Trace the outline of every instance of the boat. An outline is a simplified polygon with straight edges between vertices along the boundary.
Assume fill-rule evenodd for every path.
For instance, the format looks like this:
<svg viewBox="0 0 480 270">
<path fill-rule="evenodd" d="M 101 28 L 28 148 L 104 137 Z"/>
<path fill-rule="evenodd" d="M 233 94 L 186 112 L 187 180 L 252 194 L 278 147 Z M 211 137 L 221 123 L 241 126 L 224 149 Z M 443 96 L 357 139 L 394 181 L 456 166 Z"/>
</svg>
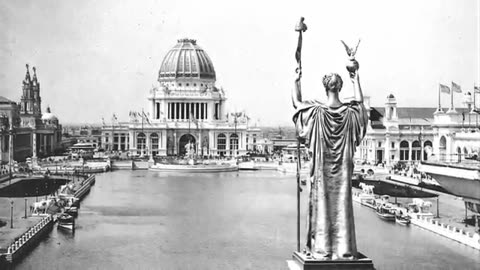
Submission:
<svg viewBox="0 0 480 270">
<path fill-rule="evenodd" d="M 74 217 L 66 213 L 62 213 L 62 214 L 58 216 L 57 221 L 58 219 L 58 228 L 61 228 L 70 230 L 74 230 L 75 224 L 75 222 Z"/>
<path fill-rule="evenodd" d="M 69 206 L 71 207 L 66 207 L 64 211 L 66 213 L 72 216 L 77 216 L 78 214 L 78 208 L 75 206 Z"/>
<path fill-rule="evenodd" d="M 360 183 L 359 185 L 362 189 L 363 190 L 359 193 L 354 193 L 353 197 L 353 201 L 355 201 L 359 203 L 364 206 L 374 209 L 376 209 L 376 205 L 377 205 L 375 196 L 373 191 L 374 187 L 373 185 L 368 185 L 364 183 Z"/>
<path fill-rule="evenodd" d="M 238 169 L 241 170 L 259 170 L 259 169 L 256 165 L 255 161 L 251 160 L 252 161 L 240 162 L 238 165 Z"/>
<path fill-rule="evenodd" d="M 419 170 L 429 175 L 439 183 L 444 189 L 453 194 L 460 197 L 464 200 L 466 209 L 476 213 L 480 213 L 480 161 L 476 160 L 463 160 L 458 162 L 422 161 L 419 167 Z"/>
<path fill-rule="evenodd" d="M 408 226 L 411 222 L 411 218 L 407 215 L 396 214 L 395 217 L 395 221 L 396 223 L 401 225 Z"/>
<path fill-rule="evenodd" d="M 389 221 L 395 221 L 395 213 L 393 209 L 390 204 L 382 204 L 377 206 L 376 211 L 377 216 L 384 220 Z"/>
<path fill-rule="evenodd" d="M 150 171 L 169 172 L 177 172 L 200 173 L 206 173 L 221 172 L 225 172 L 238 171 L 239 167 L 235 164 L 229 163 L 224 163 L 220 164 L 197 164 L 193 165 L 187 164 L 158 164 L 152 165 L 149 169 Z"/>
</svg>

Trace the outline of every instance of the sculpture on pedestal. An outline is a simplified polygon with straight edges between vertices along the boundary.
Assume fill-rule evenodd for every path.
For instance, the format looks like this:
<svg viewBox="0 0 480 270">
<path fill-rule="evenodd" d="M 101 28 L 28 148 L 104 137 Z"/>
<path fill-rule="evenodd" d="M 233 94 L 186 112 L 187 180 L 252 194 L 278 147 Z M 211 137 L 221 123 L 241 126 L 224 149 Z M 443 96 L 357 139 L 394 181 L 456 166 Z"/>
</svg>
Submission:
<svg viewBox="0 0 480 270">
<path fill-rule="evenodd" d="M 323 76 L 323 83 L 327 96 L 327 100 L 324 104 L 317 101 L 304 101 L 302 97 L 300 80 L 302 76 L 300 53 L 301 52 L 302 34 L 306 29 L 302 18 L 296 29 L 299 33 L 299 44 L 296 54 L 298 66 L 296 71 L 298 75 L 292 95 L 293 106 L 297 110 L 292 119 L 296 126 L 298 137 L 307 140 L 311 162 L 309 188 L 309 200 L 307 220 L 307 238 L 304 253 L 306 258 L 318 260 L 355 260 L 359 258 L 356 243 L 351 188 L 351 180 L 354 166 L 353 158 L 356 147 L 360 144 L 366 132 L 368 120 L 367 111 L 363 104 L 363 97 L 358 74 L 358 63 L 354 58 L 356 50 L 348 49 L 349 59 L 347 68 L 354 90 L 354 100 L 343 104 L 338 97 L 343 85 L 343 79 L 337 74 L 333 73 Z"/>
</svg>

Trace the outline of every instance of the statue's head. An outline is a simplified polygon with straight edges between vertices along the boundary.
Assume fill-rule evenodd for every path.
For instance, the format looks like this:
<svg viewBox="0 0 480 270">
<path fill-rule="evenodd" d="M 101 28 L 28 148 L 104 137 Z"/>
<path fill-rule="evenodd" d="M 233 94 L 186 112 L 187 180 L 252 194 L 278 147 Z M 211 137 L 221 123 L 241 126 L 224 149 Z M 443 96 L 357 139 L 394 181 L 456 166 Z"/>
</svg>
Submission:
<svg viewBox="0 0 480 270">
<path fill-rule="evenodd" d="M 323 78 L 323 84 L 328 95 L 329 92 L 340 92 L 341 89 L 343 85 L 343 81 L 339 74 L 333 73 L 331 73 L 326 75 Z"/>
</svg>

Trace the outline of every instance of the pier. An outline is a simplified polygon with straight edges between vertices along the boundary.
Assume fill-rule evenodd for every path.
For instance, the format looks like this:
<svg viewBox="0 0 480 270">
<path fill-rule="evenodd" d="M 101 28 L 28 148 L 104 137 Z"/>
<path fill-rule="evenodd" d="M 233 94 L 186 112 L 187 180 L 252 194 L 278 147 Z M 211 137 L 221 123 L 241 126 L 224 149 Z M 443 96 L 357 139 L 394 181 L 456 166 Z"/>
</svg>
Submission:
<svg viewBox="0 0 480 270">
<path fill-rule="evenodd" d="M 40 242 L 52 229 L 54 224 L 57 220 L 57 215 L 62 209 L 53 204 L 42 214 L 31 215 L 30 210 L 27 206 L 29 198 L 12 198 L 10 201 L 11 207 L 10 211 L 11 219 L 6 225 L 0 228 L 0 267 L 5 264 L 11 264 L 23 257 L 29 250 Z M 70 182 L 73 183 L 74 197 L 81 201 L 87 195 L 91 188 L 95 183 L 95 175 L 73 175 L 72 173 Z M 27 178 L 13 178 L 0 184 L 0 189 L 7 188 L 20 182 Z M 5 217 L 8 209 L 0 209 L 0 215 Z M 49 179 L 64 179 L 64 176 L 49 176 Z M 37 181 L 34 179 L 46 179 L 44 178 L 30 178 L 29 181 Z M 21 209 L 13 206 L 22 205 Z"/>
</svg>

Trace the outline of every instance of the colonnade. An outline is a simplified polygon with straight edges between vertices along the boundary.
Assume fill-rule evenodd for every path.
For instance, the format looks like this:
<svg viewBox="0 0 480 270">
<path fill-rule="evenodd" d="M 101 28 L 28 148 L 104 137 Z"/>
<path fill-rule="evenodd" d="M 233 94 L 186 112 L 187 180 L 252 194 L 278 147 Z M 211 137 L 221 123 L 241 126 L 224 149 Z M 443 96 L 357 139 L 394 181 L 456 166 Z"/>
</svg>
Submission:
<svg viewBox="0 0 480 270">
<path fill-rule="evenodd" d="M 191 118 L 191 115 L 193 115 L 193 118 L 199 120 L 205 120 L 209 119 L 208 107 L 208 103 L 204 102 L 169 102 L 167 105 L 167 119 L 172 120 L 187 120 Z"/>
</svg>

